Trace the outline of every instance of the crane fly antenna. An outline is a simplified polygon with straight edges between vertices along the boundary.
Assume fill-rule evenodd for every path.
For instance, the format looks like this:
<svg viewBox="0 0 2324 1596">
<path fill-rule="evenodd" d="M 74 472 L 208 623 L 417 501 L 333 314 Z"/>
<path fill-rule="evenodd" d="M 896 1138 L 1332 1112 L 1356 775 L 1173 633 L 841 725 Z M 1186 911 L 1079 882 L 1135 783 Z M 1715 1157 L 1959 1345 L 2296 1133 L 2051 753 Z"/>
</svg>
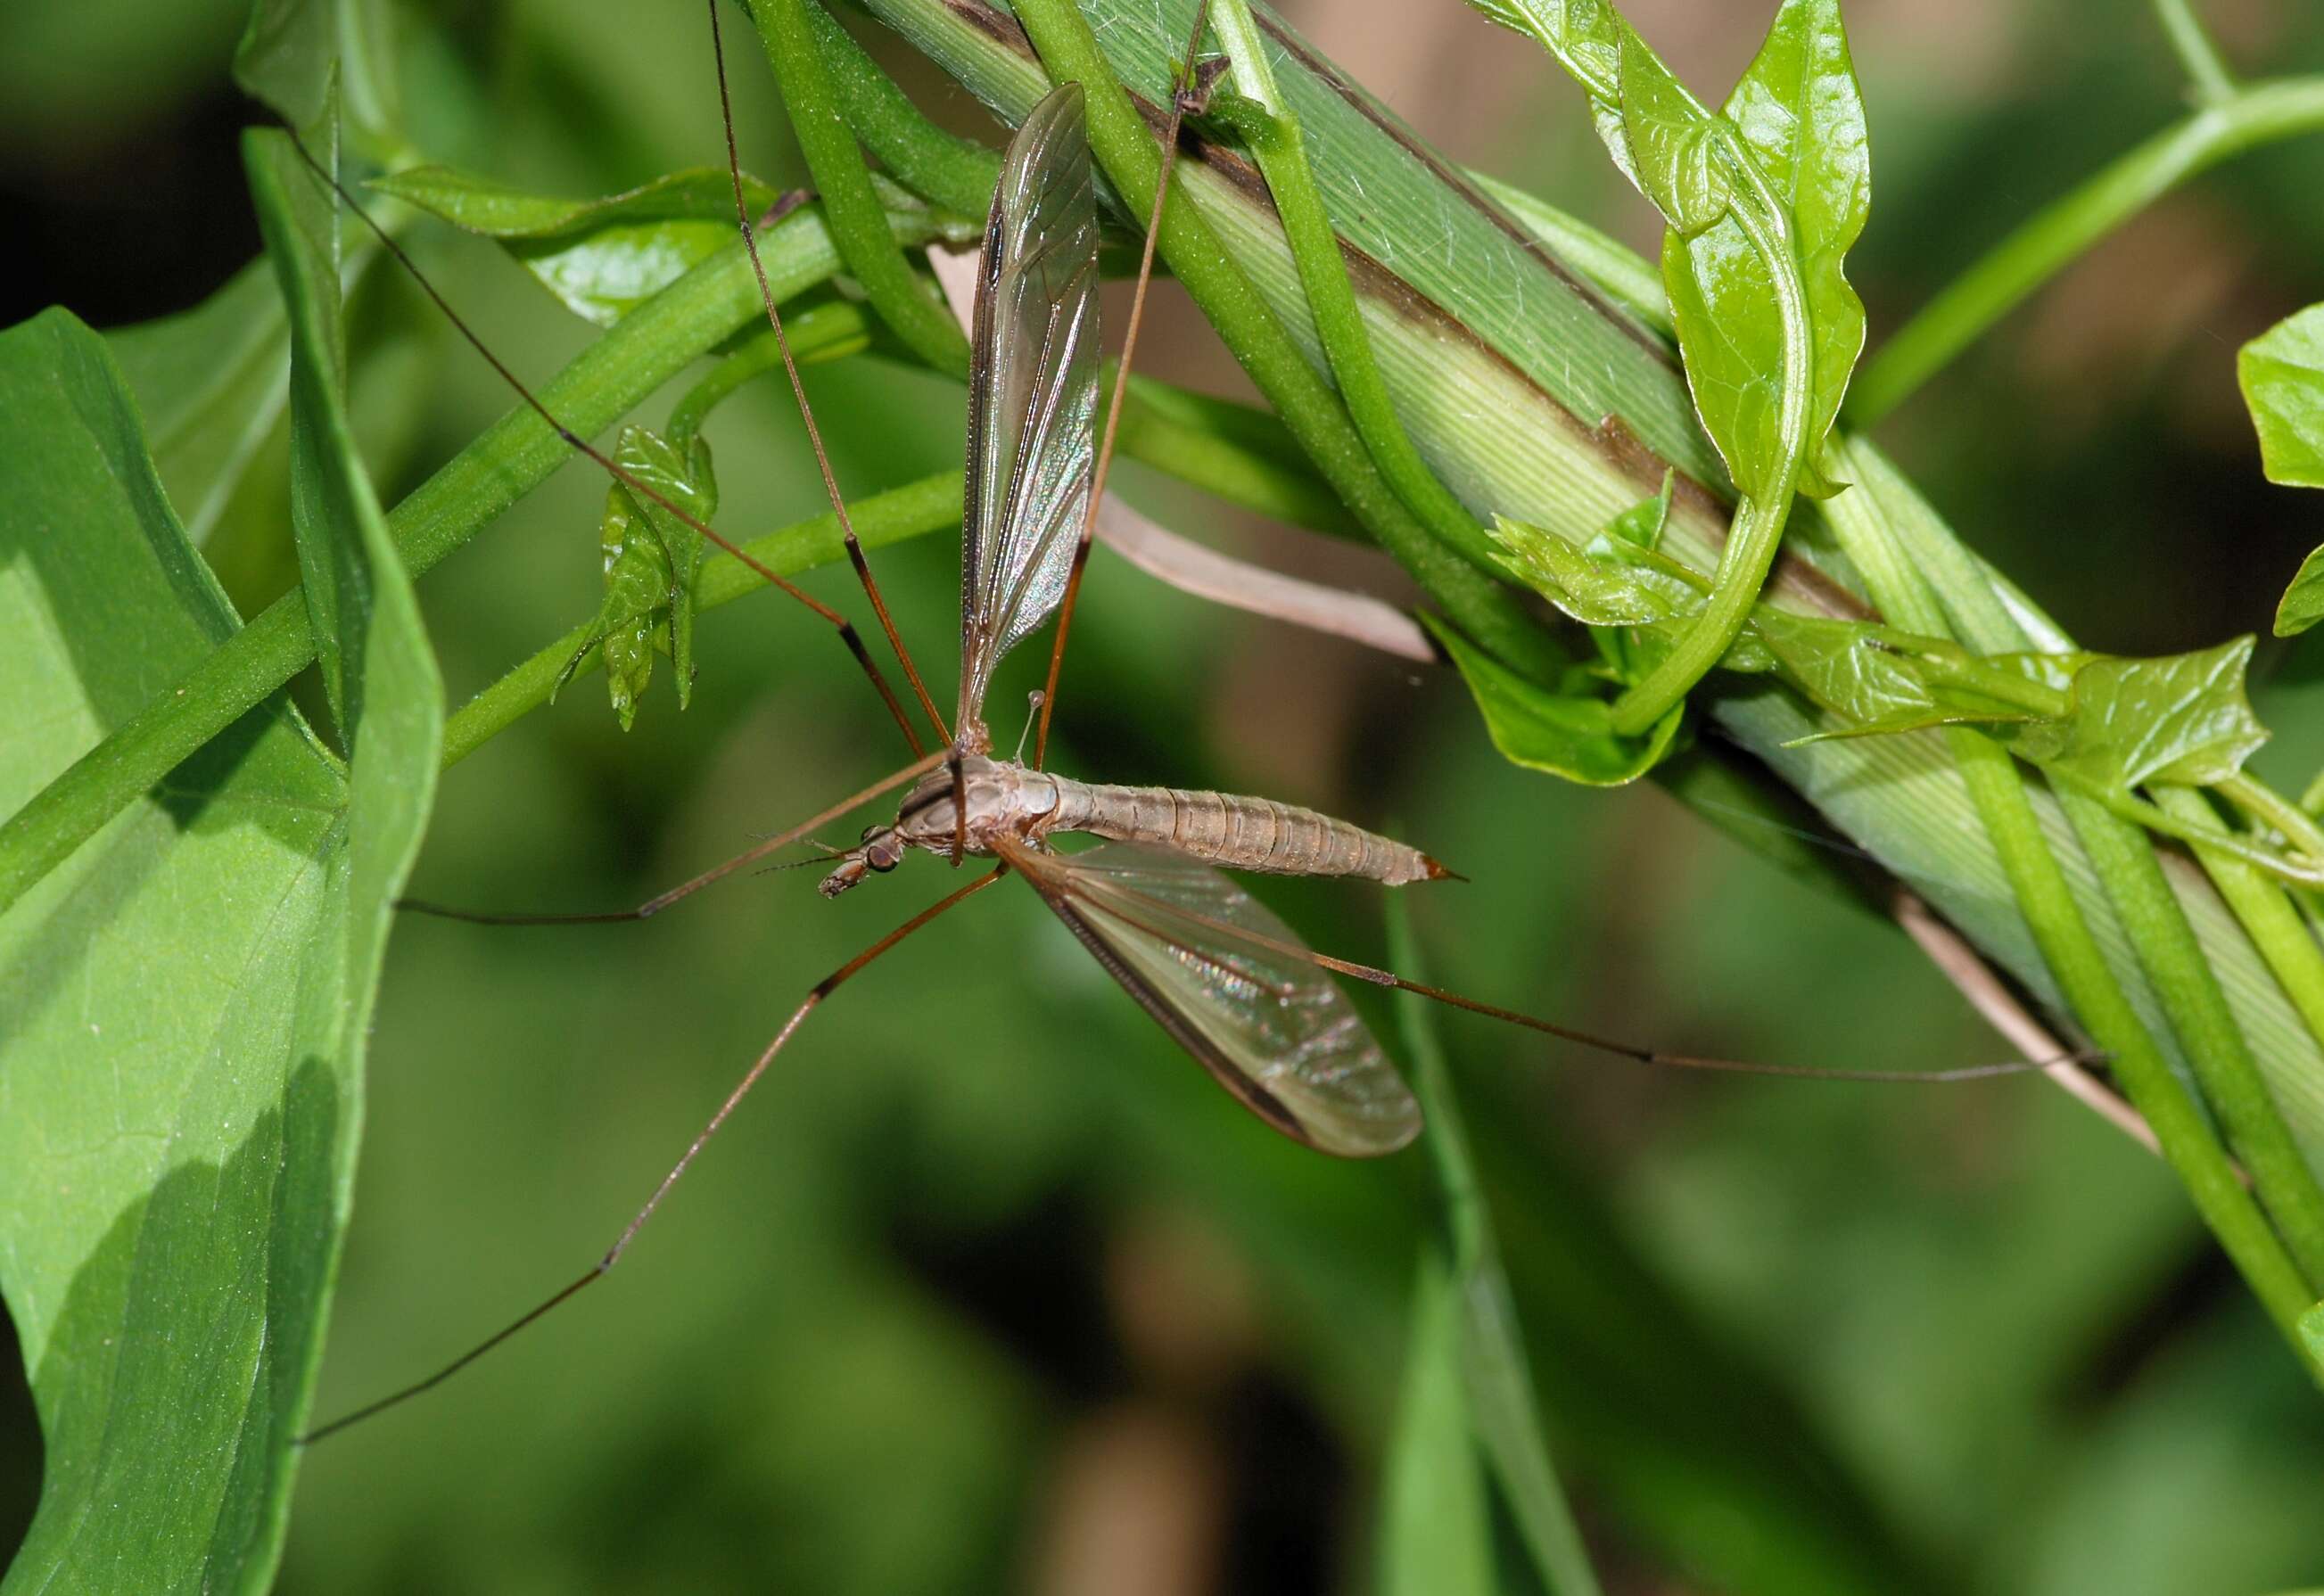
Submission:
<svg viewBox="0 0 2324 1596">
<path fill-rule="evenodd" d="M 811 448 L 840 529 L 847 556 L 909 685 L 942 743 L 950 743 L 953 736 L 926 687 L 884 602 L 844 502 L 765 271 L 742 183 L 737 144 L 725 68 L 717 0 L 707 0 L 715 66 L 737 222 Z"/>
<path fill-rule="evenodd" d="M 498 1331 L 428 1376 L 299 1436 L 301 1446 L 325 1439 L 436 1388 L 609 1274 L 678 1181 L 761 1078 L 807 1016 L 840 985 L 917 930 L 1009 872 L 1006 863 L 959 888 L 912 917 L 816 983 L 699 1131 L 607 1250 L 591 1268 Z"/>
<path fill-rule="evenodd" d="M 305 164 L 372 233 L 467 343 L 566 445 L 600 466 L 632 493 L 653 503 L 731 556 L 763 580 L 804 605 L 834 626 L 903 732 L 916 757 L 926 751 L 901 705 L 847 617 L 804 591 L 623 466 L 564 424 L 490 347 L 453 307 L 398 241 L 369 212 L 338 178 L 309 150 L 294 130 L 285 128 L 293 148 Z"/>
<path fill-rule="evenodd" d="M 1177 157 L 1179 135 L 1185 115 L 1206 99 L 1207 88 L 1197 89 L 1196 60 L 1206 28 L 1209 0 L 1198 0 L 1181 74 L 1173 93 L 1162 138 L 1159 174 L 1148 223 L 1123 348 L 1095 461 L 1088 501 L 1059 610 L 1050 663 L 1038 707 L 1033 768 L 1042 768 L 1057 691 L 1061 665 L 1104 492 L 1156 254 L 1159 230 Z"/>
<path fill-rule="evenodd" d="M 743 852 L 631 909 L 573 914 L 503 914 L 465 910 L 412 899 L 400 899 L 394 906 L 400 910 L 475 924 L 501 926 L 543 926 L 625 923 L 647 919 L 696 891 L 799 840 L 812 840 L 807 835 L 881 794 L 925 774 L 945 761 L 945 751 L 936 751 L 794 826 L 753 844 Z"/>
</svg>

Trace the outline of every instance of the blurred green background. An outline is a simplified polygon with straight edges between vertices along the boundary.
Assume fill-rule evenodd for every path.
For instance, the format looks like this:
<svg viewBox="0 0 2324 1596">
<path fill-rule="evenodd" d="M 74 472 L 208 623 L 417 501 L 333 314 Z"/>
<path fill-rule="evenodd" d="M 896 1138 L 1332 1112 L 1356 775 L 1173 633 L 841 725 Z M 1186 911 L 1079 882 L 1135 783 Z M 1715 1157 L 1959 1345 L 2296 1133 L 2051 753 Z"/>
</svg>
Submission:
<svg viewBox="0 0 2324 1596">
<path fill-rule="evenodd" d="M 833 1000 L 611 1282 L 447 1388 L 306 1459 L 283 1591 L 1342 1591 L 1361 1587 L 1429 1174 L 1423 1153 L 1363 1167 L 1308 1156 L 1247 1117 L 1158 1035 L 1023 889 L 1001 888 L 910 942 Z M 2324 1580 L 2324 1410 L 2152 1160 L 2038 1081 L 1931 1092 L 1649 1075 L 1455 1017 L 1446 1022 L 1562 1469 L 1610 1590 L 2255 1593 Z M 1583 793 L 1499 762 L 1453 683 L 1163 592 L 1102 552 L 1093 564 L 1059 716 L 1063 768 L 1090 776 L 1257 789 L 1407 835 L 1475 879 L 1414 897 L 1431 975 L 1461 990 L 1659 1047 L 1779 1060 L 1919 1069 L 2006 1054 L 1895 931 L 1794 883 L 1651 789 Z M 920 859 L 892 880 L 825 905 L 803 871 L 734 882 L 649 926 L 560 931 L 401 925 L 373 1042 L 367 1143 L 320 1407 L 332 1414 L 431 1368 L 595 1257 L 806 986 L 952 881 Z M 1882 435 L 1969 537 L 2094 647 L 2163 651 L 2255 629 L 2319 527 L 2314 503 L 2264 485 L 2232 379 L 2235 346 L 2324 290 L 2324 150 L 2256 156 L 2142 217 L 1897 415 Z M 890 769 L 894 742 L 839 649 L 780 599 L 760 597 L 706 621 L 695 706 L 681 716 L 663 678 L 627 736 L 590 678 L 448 776 L 414 891 L 480 908 L 560 909 L 631 904 Z M 5 321 L 59 300 L 107 328 L 192 307 L 256 254 L 235 139 L 252 114 L 227 78 L 237 0 L 18 0 L 0 10 L 0 198 L 17 267 Z M 2145 10 L 2116 1 L 1868 0 L 1849 13 L 1876 141 L 1874 220 L 1851 265 L 1881 335 L 2018 217 L 2178 109 L 2174 69 Z M 410 116 L 429 153 L 543 189 L 594 195 L 719 156 L 716 100 L 697 8 L 438 3 L 399 11 Z M 1646 243 L 1645 208 L 1618 188 L 1563 80 L 1454 1 L 1311 0 L 1284 8 L 1315 42 L 1447 148 Z M 595 608 L 601 479 L 573 466 L 421 588 L 455 703 Z M 405 284 L 377 273 L 357 301 L 358 410 L 374 472 L 391 502 L 511 402 Z M 866 359 L 809 374 L 842 484 L 858 495 L 955 464 L 963 443 L 958 387 Z M 788 396 L 763 383 L 713 422 L 729 535 L 760 533 L 821 505 Z M 545 376 L 589 336 L 490 246 L 422 231 L 424 263 L 517 371 Z M 1691 82 L 1714 94 L 1749 55 L 1766 7 L 1658 0 L 1625 8 Z M 2298 784 L 2324 755 L 2324 650 L 2267 647 L 2260 675 L 2269 774 Z M 279 446 L 211 535 L 245 609 L 279 588 L 286 532 Z M 1125 467 L 1125 491 L 1190 532 L 1378 586 L 1393 581 L 1364 558 L 1249 525 Z M 937 537 L 881 560 L 903 629 L 947 683 L 957 549 Z M 2208 7 L 2246 69 L 2324 68 L 2324 14 L 2297 0 Z M 1268 882 L 1263 893 L 1322 946 L 1378 959 L 1381 907 L 1369 890 Z M 30 1518 L 40 1445 L 13 1356 L 0 1403 L 0 1546 Z M 797 171 L 762 67 L 745 52 L 736 76 L 745 164 L 774 180 Z M 1167 295 L 1149 370 L 1235 392 L 1232 367 Z M 962 131 L 993 132 L 959 90 L 882 46 L 920 102 Z M 999 728 L 1038 668 L 1025 660 L 992 697 Z"/>
</svg>

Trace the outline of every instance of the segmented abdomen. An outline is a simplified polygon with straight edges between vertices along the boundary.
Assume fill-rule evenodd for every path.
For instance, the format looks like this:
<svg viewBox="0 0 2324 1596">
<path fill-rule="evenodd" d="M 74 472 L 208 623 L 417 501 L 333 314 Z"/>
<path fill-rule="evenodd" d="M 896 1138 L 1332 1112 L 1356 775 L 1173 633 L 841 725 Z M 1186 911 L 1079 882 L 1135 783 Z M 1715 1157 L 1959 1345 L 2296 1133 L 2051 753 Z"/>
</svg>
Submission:
<svg viewBox="0 0 2324 1596">
<path fill-rule="evenodd" d="M 1255 797 L 1161 788 L 1085 784 L 1060 779 L 1058 807 L 1047 829 L 1084 832 L 1120 841 L 1160 844 L 1228 868 L 1287 874 L 1360 876 L 1394 886 L 1443 876 L 1443 868 L 1417 850 L 1319 812 Z"/>
</svg>

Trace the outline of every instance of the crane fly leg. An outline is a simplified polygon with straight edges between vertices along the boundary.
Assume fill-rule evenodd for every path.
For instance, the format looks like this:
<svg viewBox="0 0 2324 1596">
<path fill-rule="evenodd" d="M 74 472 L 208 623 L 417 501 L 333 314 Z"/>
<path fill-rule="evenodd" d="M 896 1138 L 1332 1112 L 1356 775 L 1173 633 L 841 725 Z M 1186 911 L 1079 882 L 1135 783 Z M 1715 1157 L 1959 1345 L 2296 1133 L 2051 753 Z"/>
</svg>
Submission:
<svg viewBox="0 0 2324 1596">
<path fill-rule="evenodd" d="M 890 614 L 849 516 L 802 381 L 763 263 L 742 188 L 716 0 L 706 1 L 736 219 L 786 372 L 852 566 L 915 696 L 936 732 L 939 743 L 949 743 L 953 738 Z M 906 723 L 906 733 L 917 755 L 921 745 Z"/>
<path fill-rule="evenodd" d="M 831 973 L 813 987 L 699 1131 L 628 1224 L 593 1267 L 498 1331 L 427 1377 L 300 1435 L 297 1444 L 310 1444 L 392 1408 L 441 1384 L 610 1273 L 672 1189 L 762 1077 L 807 1016 L 840 985 L 920 927 L 1009 873 L 1005 864 L 959 888 L 917 914 Z"/>
<path fill-rule="evenodd" d="M 1040 705 L 1035 744 L 1034 769 L 1042 769 L 1065 647 L 1104 493 L 1132 361 L 1142 321 L 1163 214 L 1176 165 L 1180 125 L 1194 103 L 1185 89 L 1197 79 L 1197 58 L 1207 23 L 1209 0 L 1199 0 L 1177 91 L 1174 94 L 1160 146 L 1161 161 L 1154 200 L 1149 213 L 1122 353 L 1094 466 L 1089 496 L 1058 613 L 1051 659 Z"/>
</svg>

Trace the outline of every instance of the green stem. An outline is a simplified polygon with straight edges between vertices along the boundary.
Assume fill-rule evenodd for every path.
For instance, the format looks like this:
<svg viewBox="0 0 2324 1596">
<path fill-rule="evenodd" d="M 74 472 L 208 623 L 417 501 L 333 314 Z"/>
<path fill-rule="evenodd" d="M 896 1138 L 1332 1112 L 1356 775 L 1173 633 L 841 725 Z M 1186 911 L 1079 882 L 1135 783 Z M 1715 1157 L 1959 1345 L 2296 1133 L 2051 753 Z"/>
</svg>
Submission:
<svg viewBox="0 0 2324 1596">
<path fill-rule="evenodd" d="M 1318 336 L 1347 411 L 1378 468 L 1407 508 L 1443 544 L 1498 577 L 1498 550 L 1480 522 L 1425 463 L 1401 421 L 1374 355 L 1338 239 L 1308 161 L 1302 127 L 1276 85 L 1264 42 L 1244 0 L 1213 0 L 1211 18 L 1229 57 L 1231 78 L 1238 91 L 1264 108 L 1268 120 L 1253 140 L 1253 152 L 1277 207 Z"/>
<path fill-rule="evenodd" d="M 2154 0 L 2155 11 L 2175 55 L 2187 73 L 2198 103 L 2208 106 L 2231 100 L 2238 87 L 2222 55 L 2195 14 L 2188 0 Z"/>
<path fill-rule="evenodd" d="M 1756 604 L 1774 563 L 1812 443 L 1808 432 L 1812 372 L 1812 338 L 1803 286 L 1784 219 L 1785 212 L 1747 152 L 1736 152 L 1726 161 L 1748 196 L 1728 211 L 1764 262 L 1774 287 L 1783 336 L 1780 403 L 1777 426 L 1779 461 L 1772 481 L 1739 495 L 1705 608 L 1648 676 L 1624 693 L 1611 706 L 1611 727 L 1618 735 L 1638 736 L 1658 723 L 1728 653 Z"/>
<path fill-rule="evenodd" d="M 757 330 L 721 360 L 672 409 L 667 432 L 682 455 L 716 406 L 755 378 L 781 366 L 781 343 L 769 328 Z M 786 317 L 786 328 L 794 358 L 802 366 L 841 358 L 869 347 L 874 336 L 873 324 L 859 304 L 841 299 L 813 306 Z"/>
<path fill-rule="evenodd" d="M 819 5 L 807 7 L 808 20 L 825 69 L 836 85 L 839 106 L 854 135 L 900 184 L 920 197 L 964 216 L 982 217 L 989 208 L 1000 170 L 999 154 L 983 145 L 951 134 L 932 124 L 834 17 Z"/>
<path fill-rule="evenodd" d="M 442 764 L 449 768 L 530 711 L 550 701 L 567 665 L 588 641 L 594 625 L 586 622 L 507 672 L 447 720 Z M 863 546 L 869 549 L 959 526 L 962 512 L 962 475 L 952 470 L 862 500 L 850 506 L 851 520 Z M 786 577 L 842 558 L 844 547 L 835 515 L 826 512 L 748 542 L 744 548 L 758 563 Z M 713 609 L 767 587 L 765 582 L 732 556 L 722 554 L 705 566 L 695 588 L 696 612 Z M 602 654 L 591 648 L 573 674 L 583 674 L 602 667 Z"/>
<path fill-rule="evenodd" d="M 1945 734 L 2043 956 L 2068 1004 L 2108 1057 L 2115 1076 L 2155 1135 L 2158 1144 L 2205 1221 L 2263 1305 L 2287 1335 L 2314 1297 L 2301 1273 L 2240 1180 L 2225 1149 L 2134 1010 L 2081 914 L 2009 757 L 1978 732 L 1953 726 Z"/>
<path fill-rule="evenodd" d="M 2197 112 L 2128 152 L 2033 217 L 1936 296 L 1865 364 L 1848 402 L 1845 420 L 1856 428 L 1869 427 L 1886 415 L 2018 303 L 2100 239 L 2180 183 L 2233 154 L 2277 140 L 2324 129 L 2324 75 L 2254 83 Z"/>
<path fill-rule="evenodd" d="M 805 0 L 752 0 L 750 9 L 842 259 L 879 315 L 915 354 L 935 369 L 960 378 L 966 374 L 971 358 L 967 340 L 941 299 L 913 270 L 893 233 L 890 217 L 872 186 L 862 155 L 841 112 L 838 94 L 808 23 Z"/>
<path fill-rule="evenodd" d="M 1398 559 L 1463 632 L 1517 669 L 1553 680 L 1562 656 L 1514 595 L 1435 541 L 1380 475 L 1345 410 L 1257 292 L 1194 206 L 1179 191 L 1164 211 L 1158 250 L 1202 311 L 1333 486 L 1381 546 Z M 1091 147 L 1110 180 L 1135 215 L 1149 213 L 1159 179 L 1159 158 L 1153 134 L 1131 104 L 1079 9 L 1068 0 L 1019 0 L 1018 18 L 1056 80 L 1079 80 L 1085 88 Z"/>
<path fill-rule="evenodd" d="M 2246 929 L 2313 1038 L 2324 1042 L 2324 952 L 2282 887 L 2255 866 L 2198 842 L 2194 846 L 2197 857 Z M 2208 802 L 2196 791 L 2183 787 L 2160 786 L 2155 796 L 2160 807 L 2189 818 L 2218 819 Z"/>
<path fill-rule="evenodd" d="M 2324 867 L 2324 833 L 2313 815 L 2246 773 L 2241 772 L 2215 785 L 2219 795 L 2255 819 L 2276 829 L 2298 851 Z"/>
<path fill-rule="evenodd" d="M 115 730 L 0 826 L 0 911 L 189 756 L 284 684 L 315 657 L 302 593 L 295 587 L 231 637 L 183 679 Z M 740 242 L 708 257 L 590 346 L 539 392 L 543 404 L 576 435 L 594 436 L 761 311 L 756 284 Z M 571 457 L 568 446 L 530 408 L 520 404 L 442 467 L 389 515 L 389 529 L 410 573 L 418 576 L 460 546 Z M 768 235 L 764 252 L 778 293 L 793 294 L 834 272 L 838 258 L 816 209 L 796 212 Z"/>
<path fill-rule="evenodd" d="M 2302 1271 L 2307 1298 L 2324 1287 L 2324 1195 L 2272 1096 L 2244 1035 L 2145 835 L 2085 796 L 2061 790 L 2060 800 L 2116 906 L 2163 1007 L 2194 1070 L 2205 1100 L 2218 1116 L 2287 1250 Z"/>
</svg>

